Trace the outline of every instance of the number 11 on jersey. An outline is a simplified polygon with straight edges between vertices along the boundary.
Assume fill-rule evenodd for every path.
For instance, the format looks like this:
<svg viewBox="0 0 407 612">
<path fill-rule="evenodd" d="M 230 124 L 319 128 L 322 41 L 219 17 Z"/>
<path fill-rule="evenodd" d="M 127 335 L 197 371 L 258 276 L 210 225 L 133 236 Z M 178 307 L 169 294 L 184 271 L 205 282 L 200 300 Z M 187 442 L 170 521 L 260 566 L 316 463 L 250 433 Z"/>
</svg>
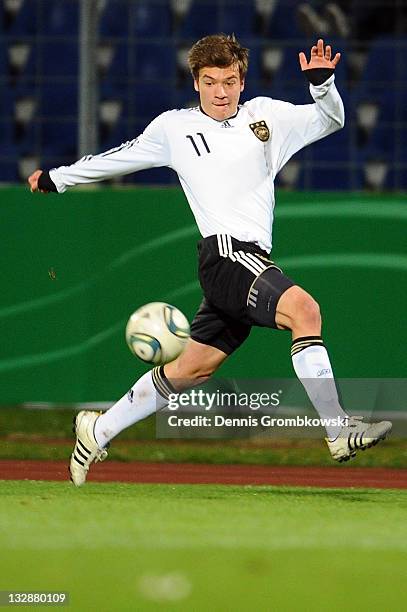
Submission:
<svg viewBox="0 0 407 612">
<path fill-rule="evenodd" d="M 195 151 L 199 157 L 200 155 L 201 157 L 201 153 L 197 145 L 193 136 L 191 135 L 187 135 L 186 138 L 189 139 L 193 146 Z M 203 134 L 200 132 L 195 135 L 200 137 L 205 148 L 207 153 L 211 152 Z"/>
</svg>

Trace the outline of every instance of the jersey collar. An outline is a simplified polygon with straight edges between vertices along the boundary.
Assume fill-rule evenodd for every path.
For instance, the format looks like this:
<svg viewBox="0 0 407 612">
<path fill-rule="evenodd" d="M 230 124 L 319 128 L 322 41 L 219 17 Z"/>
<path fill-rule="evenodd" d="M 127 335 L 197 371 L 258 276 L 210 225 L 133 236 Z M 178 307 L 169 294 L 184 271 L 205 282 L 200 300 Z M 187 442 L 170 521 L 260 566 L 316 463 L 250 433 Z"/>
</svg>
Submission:
<svg viewBox="0 0 407 612">
<path fill-rule="evenodd" d="M 223 123 L 224 121 L 228 121 L 235 118 L 238 114 L 241 107 L 240 103 L 237 108 L 237 109 L 236 113 L 232 116 L 222 119 L 218 120 L 211 117 L 205 112 L 201 106 L 200 104 L 199 107 L 198 107 L 201 113 L 202 113 L 211 119 L 218 123 Z"/>
</svg>

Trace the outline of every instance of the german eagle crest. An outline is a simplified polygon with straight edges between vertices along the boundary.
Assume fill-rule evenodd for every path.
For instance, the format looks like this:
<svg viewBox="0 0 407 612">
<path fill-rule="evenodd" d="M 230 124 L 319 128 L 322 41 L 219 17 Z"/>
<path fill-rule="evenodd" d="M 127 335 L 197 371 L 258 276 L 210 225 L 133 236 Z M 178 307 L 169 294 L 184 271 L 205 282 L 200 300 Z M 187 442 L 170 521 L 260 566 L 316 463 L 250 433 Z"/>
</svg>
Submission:
<svg viewBox="0 0 407 612">
<path fill-rule="evenodd" d="M 270 131 L 265 121 L 263 120 L 257 122 L 249 124 L 249 126 L 255 135 L 260 141 L 265 142 L 269 140 L 270 136 Z"/>
</svg>

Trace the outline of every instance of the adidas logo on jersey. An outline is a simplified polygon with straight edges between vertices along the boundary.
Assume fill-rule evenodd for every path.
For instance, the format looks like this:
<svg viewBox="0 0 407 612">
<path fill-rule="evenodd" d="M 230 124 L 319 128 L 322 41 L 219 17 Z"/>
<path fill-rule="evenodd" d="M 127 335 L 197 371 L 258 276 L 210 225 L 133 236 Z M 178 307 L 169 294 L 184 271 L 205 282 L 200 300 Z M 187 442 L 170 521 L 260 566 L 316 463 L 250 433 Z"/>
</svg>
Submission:
<svg viewBox="0 0 407 612">
<path fill-rule="evenodd" d="M 222 123 L 221 127 L 224 128 L 229 128 L 234 127 L 228 122 L 230 121 L 226 120 Z"/>
</svg>

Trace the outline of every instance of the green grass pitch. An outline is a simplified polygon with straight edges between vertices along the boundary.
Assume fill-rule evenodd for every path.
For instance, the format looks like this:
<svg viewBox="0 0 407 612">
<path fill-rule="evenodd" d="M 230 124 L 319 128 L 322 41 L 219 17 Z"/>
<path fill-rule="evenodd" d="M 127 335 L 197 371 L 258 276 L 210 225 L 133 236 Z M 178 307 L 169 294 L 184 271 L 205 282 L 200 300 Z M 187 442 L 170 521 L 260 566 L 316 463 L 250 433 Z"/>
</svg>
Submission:
<svg viewBox="0 0 407 612">
<path fill-rule="evenodd" d="M 332 611 L 344 609 L 405 611 L 405 602 L 402 591 L 407 568 L 407 491 L 354 489 L 324 489 L 246 486 L 89 484 L 76 490 L 70 484 L 26 481 L 0 481 L 0 590 L 69 591 L 70 598 L 69 610 L 78 611 L 223 611 Z"/>
</svg>

